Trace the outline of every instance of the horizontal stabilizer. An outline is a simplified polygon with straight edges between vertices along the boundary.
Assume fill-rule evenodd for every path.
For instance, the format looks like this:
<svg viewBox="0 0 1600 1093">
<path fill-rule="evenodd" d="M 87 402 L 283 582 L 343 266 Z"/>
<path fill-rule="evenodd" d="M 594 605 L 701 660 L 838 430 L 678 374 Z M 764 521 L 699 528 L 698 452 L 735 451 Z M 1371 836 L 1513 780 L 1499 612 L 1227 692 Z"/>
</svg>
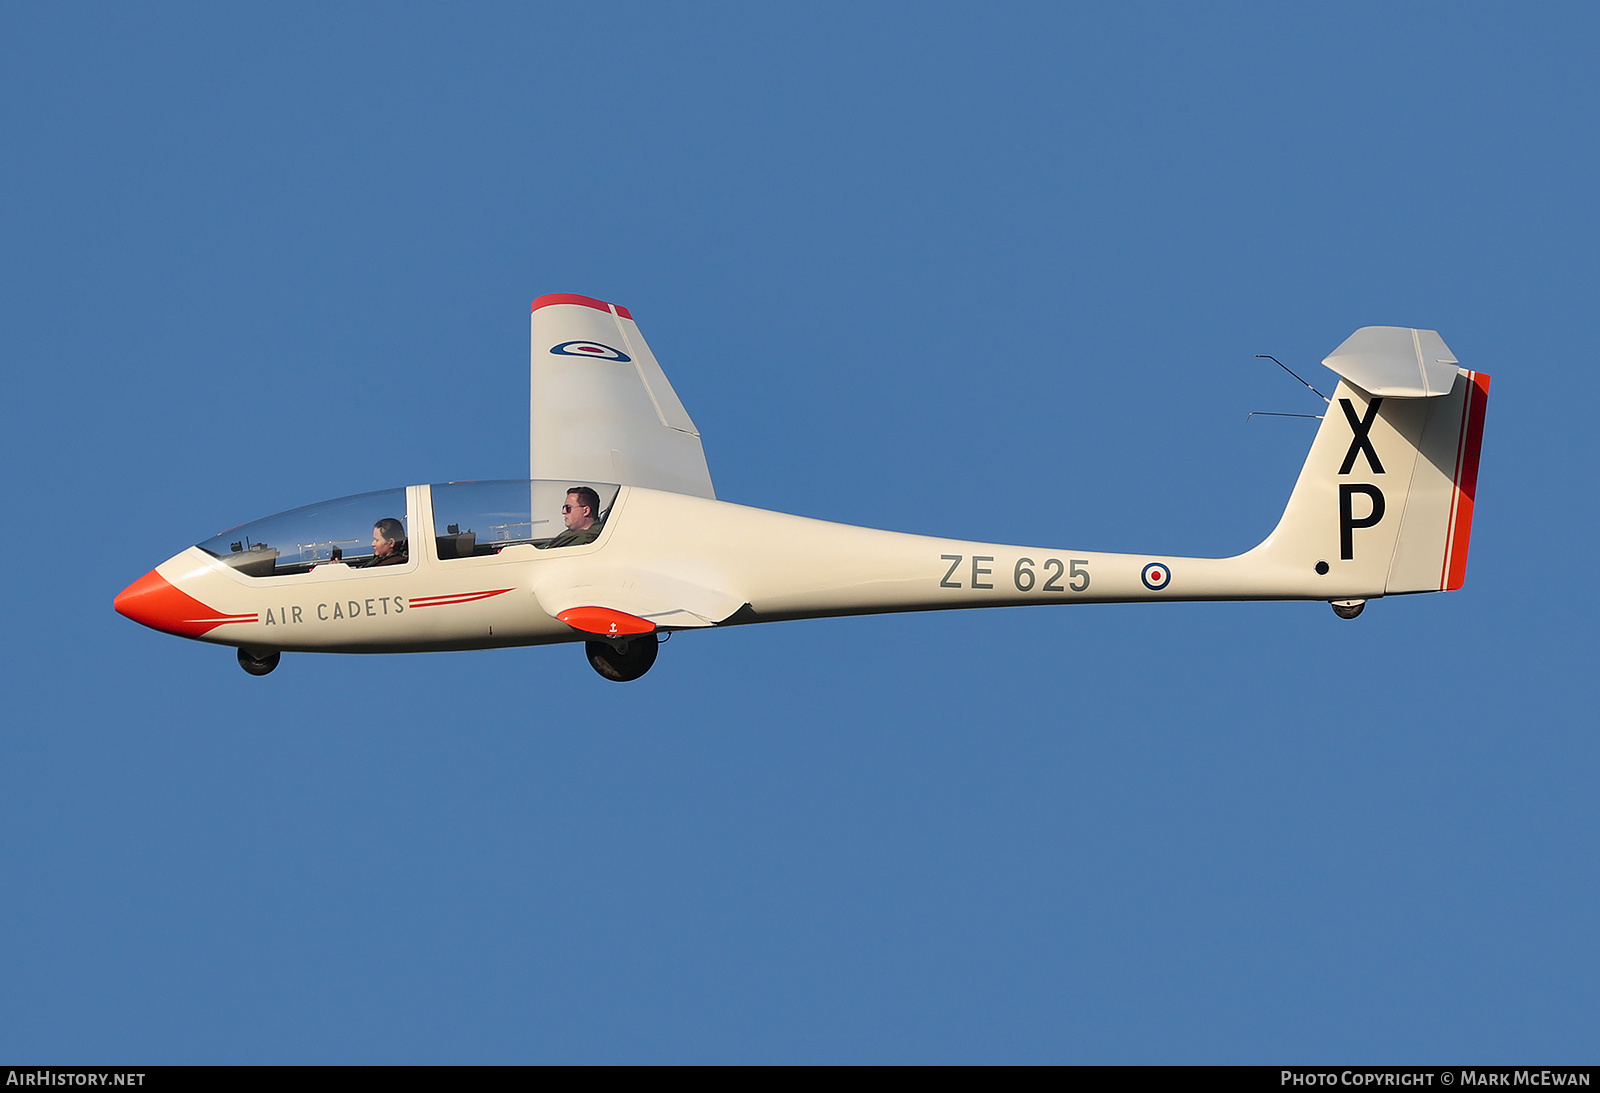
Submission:
<svg viewBox="0 0 1600 1093">
<path fill-rule="evenodd" d="M 1450 394 L 1456 380 L 1458 361 L 1436 331 L 1386 326 L 1372 326 L 1360 328 L 1321 363 L 1370 395 L 1399 398 L 1435 397 Z"/>
</svg>

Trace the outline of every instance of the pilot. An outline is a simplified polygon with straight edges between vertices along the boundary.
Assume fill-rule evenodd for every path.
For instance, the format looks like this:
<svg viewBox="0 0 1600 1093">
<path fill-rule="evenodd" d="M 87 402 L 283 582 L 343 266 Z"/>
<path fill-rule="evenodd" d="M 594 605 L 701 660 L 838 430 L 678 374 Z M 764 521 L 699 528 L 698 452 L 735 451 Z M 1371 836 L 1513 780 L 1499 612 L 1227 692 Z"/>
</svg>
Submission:
<svg viewBox="0 0 1600 1093">
<path fill-rule="evenodd" d="M 558 535 L 547 545 L 547 549 L 592 543 L 602 530 L 598 520 L 599 510 L 599 498 L 595 490 L 587 486 L 571 487 L 566 493 L 566 502 L 562 508 L 566 530 Z"/>
<path fill-rule="evenodd" d="M 372 558 L 353 564 L 362 567 L 370 567 L 403 564 L 408 560 L 407 554 L 408 550 L 404 527 L 397 518 L 383 518 L 375 524 L 371 543 L 373 554 Z"/>
</svg>

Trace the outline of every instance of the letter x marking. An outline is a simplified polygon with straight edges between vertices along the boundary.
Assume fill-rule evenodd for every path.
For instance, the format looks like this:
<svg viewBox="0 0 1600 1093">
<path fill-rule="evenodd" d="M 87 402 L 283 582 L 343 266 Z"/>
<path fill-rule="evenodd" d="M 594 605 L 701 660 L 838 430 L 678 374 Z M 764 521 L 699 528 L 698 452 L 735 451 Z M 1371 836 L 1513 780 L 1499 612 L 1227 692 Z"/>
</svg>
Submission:
<svg viewBox="0 0 1600 1093">
<path fill-rule="evenodd" d="M 1369 404 L 1364 418 L 1358 418 L 1350 399 L 1342 398 L 1338 399 L 1353 433 L 1353 438 L 1337 474 L 1344 475 L 1351 472 L 1358 453 L 1364 454 L 1373 473 L 1384 474 L 1384 470 L 1370 439 L 1370 429 L 1375 422 L 1383 399 L 1375 396 Z"/>
</svg>

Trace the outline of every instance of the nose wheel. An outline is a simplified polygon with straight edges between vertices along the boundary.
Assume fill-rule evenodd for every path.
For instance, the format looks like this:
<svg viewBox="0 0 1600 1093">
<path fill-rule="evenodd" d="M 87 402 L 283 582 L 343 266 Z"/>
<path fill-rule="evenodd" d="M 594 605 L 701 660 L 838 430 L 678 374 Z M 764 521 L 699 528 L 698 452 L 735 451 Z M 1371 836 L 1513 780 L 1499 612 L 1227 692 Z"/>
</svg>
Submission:
<svg viewBox="0 0 1600 1093">
<path fill-rule="evenodd" d="M 588 660 L 598 674 L 611 681 L 624 682 L 635 680 L 644 675 L 655 662 L 660 647 L 656 632 L 631 637 L 614 643 L 609 641 L 589 641 L 585 643 Z"/>
<path fill-rule="evenodd" d="M 272 672 L 278 665 L 281 658 L 281 652 L 275 650 L 258 657 L 250 653 L 245 648 L 241 647 L 237 651 L 238 661 L 242 669 L 254 676 L 263 676 Z"/>
</svg>

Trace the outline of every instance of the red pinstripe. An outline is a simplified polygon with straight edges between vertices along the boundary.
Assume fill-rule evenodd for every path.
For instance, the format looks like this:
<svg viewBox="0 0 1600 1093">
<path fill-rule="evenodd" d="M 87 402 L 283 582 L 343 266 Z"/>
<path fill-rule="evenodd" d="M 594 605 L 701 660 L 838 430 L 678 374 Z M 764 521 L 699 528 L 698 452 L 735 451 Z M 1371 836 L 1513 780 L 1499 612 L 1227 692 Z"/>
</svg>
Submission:
<svg viewBox="0 0 1600 1093">
<path fill-rule="evenodd" d="M 424 597 L 413 597 L 407 605 L 412 608 L 419 608 L 437 606 L 447 606 L 479 601 L 512 591 L 512 588 Z"/>
</svg>

